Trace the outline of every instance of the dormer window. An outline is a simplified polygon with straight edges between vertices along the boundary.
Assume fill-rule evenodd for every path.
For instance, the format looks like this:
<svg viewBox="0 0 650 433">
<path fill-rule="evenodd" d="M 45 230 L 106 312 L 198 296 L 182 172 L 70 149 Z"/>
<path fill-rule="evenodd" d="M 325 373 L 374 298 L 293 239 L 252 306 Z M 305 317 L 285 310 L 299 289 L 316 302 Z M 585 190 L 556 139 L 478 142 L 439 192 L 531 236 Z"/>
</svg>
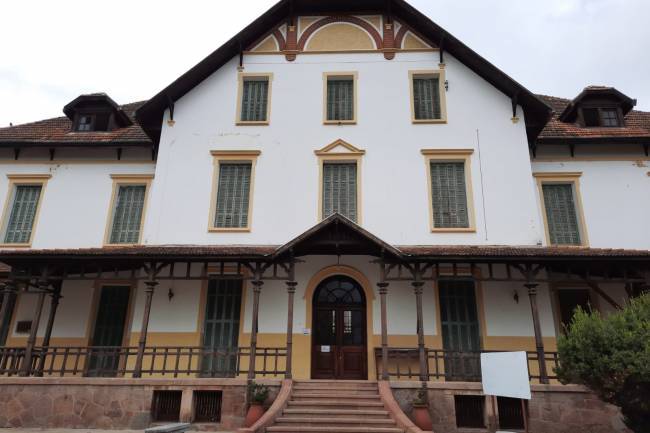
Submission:
<svg viewBox="0 0 650 433">
<path fill-rule="evenodd" d="M 93 116 L 89 115 L 81 115 L 78 119 L 77 124 L 75 130 L 81 132 L 92 131 L 93 129 Z"/>
<path fill-rule="evenodd" d="M 582 110 L 584 125 L 586 127 L 619 127 L 621 124 L 617 108 L 595 108 L 583 108 Z"/>
</svg>

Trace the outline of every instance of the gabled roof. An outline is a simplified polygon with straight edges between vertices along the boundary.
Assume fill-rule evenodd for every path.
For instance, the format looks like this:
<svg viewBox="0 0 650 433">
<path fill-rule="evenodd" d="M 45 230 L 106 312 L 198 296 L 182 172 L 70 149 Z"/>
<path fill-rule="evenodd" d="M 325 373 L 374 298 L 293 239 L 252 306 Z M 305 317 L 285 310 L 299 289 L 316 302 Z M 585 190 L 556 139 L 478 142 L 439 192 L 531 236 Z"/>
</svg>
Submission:
<svg viewBox="0 0 650 433">
<path fill-rule="evenodd" d="M 352 2 L 348 0 L 281 0 L 240 32 L 152 98 L 138 110 L 136 116 L 149 136 L 158 140 L 164 111 L 175 101 L 179 99 L 242 51 L 243 48 L 257 41 L 274 26 L 293 15 L 328 13 L 388 13 L 408 24 L 424 37 L 436 42 L 441 49 L 453 56 L 491 84 L 523 107 L 530 142 L 534 139 L 546 123 L 550 115 L 550 108 L 532 93 L 413 7 L 403 0 L 356 0 Z"/>
<path fill-rule="evenodd" d="M 379 257 L 401 258 L 402 254 L 398 249 L 380 239 L 341 214 L 335 213 L 276 250 L 273 255 L 273 259 L 289 256 L 297 257 L 305 255 L 369 255 Z"/>
<path fill-rule="evenodd" d="M 625 116 L 625 126 L 619 127 L 584 127 L 575 122 L 565 122 L 560 119 L 560 114 L 566 111 L 568 106 L 576 100 L 543 95 L 537 95 L 553 108 L 553 116 L 537 138 L 537 144 L 557 144 L 586 143 L 595 144 L 600 142 L 614 144 L 619 143 L 645 144 L 650 142 L 650 112 L 631 110 Z"/>
<path fill-rule="evenodd" d="M 118 107 L 132 122 L 131 126 L 120 128 L 107 132 L 73 132 L 72 127 L 72 121 L 66 117 L 58 117 L 10 127 L 0 128 L 0 147 L 49 147 L 64 146 L 68 147 L 81 146 L 153 146 L 152 142 L 135 120 L 134 112 L 145 102 L 136 102 Z"/>
</svg>

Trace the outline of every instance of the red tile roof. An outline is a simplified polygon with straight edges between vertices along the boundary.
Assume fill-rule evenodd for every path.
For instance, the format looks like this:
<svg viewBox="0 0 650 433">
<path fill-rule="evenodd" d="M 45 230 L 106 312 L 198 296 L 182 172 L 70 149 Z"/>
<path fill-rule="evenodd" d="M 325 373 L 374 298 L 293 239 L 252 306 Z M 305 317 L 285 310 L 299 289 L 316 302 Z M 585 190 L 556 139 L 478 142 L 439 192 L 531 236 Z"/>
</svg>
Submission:
<svg viewBox="0 0 650 433">
<path fill-rule="evenodd" d="M 650 139 L 650 112 L 636 111 L 630 111 L 625 118 L 625 127 L 583 127 L 576 123 L 566 123 L 559 120 L 559 117 L 572 100 L 544 95 L 537 96 L 553 108 L 553 116 L 539 135 L 538 140 L 542 142 L 546 139 L 569 138 L 611 138 L 618 137 Z M 589 86 L 588 88 L 595 88 L 600 89 L 604 86 Z"/>
<path fill-rule="evenodd" d="M 81 144 L 88 143 L 111 144 L 151 144 L 152 142 L 135 120 L 135 111 L 146 102 L 142 101 L 124 105 L 120 107 L 131 120 L 134 125 L 107 132 L 72 132 L 72 121 L 66 117 L 58 117 L 4 128 L 0 128 L 0 145 L 6 145 L 26 143 L 41 144 L 45 146 L 52 143 L 63 144 Z"/>
</svg>

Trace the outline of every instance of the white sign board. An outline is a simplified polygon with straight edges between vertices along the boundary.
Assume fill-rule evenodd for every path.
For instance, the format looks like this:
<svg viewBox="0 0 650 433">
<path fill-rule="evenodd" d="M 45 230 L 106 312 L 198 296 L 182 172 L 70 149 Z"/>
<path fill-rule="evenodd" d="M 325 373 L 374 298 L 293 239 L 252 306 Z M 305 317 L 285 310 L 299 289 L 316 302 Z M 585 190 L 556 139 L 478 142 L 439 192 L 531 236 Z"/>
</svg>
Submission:
<svg viewBox="0 0 650 433">
<path fill-rule="evenodd" d="M 500 353 L 485 353 L 481 354 L 481 364 L 483 392 L 487 395 L 516 398 L 530 400 L 531 394 L 528 372 L 528 365 L 526 352 L 504 352 Z"/>
</svg>

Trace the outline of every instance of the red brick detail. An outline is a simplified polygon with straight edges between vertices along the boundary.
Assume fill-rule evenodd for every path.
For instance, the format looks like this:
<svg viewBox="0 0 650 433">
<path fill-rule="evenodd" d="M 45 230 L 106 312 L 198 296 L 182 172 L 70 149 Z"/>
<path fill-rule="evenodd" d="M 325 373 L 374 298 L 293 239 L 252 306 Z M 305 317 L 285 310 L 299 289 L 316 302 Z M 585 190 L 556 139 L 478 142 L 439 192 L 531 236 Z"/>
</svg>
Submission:
<svg viewBox="0 0 650 433">
<path fill-rule="evenodd" d="M 397 34 L 394 39 L 394 47 L 398 49 L 402 48 L 403 41 L 407 32 L 409 31 L 409 30 L 408 26 L 402 25 L 397 33 Z"/>
<path fill-rule="evenodd" d="M 387 22 L 387 17 L 384 17 L 383 34 L 383 42 L 384 56 L 387 60 L 391 60 L 395 58 L 395 51 L 394 28 L 394 24 L 391 19 L 391 22 Z"/>
<path fill-rule="evenodd" d="M 286 42 L 284 37 L 280 31 L 276 29 L 272 32 L 278 44 L 280 51 L 284 50 L 286 46 Z"/>
<path fill-rule="evenodd" d="M 310 36 L 313 34 L 319 29 L 326 25 L 334 23 L 348 23 L 356 25 L 364 29 L 373 39 L 378 50 L 379 49 L 383 49 L 383 44 L 382 37 L 376 29 L 372 25 L 365 21 L 356 17 L 350 16 L 331 16 L 322 19 L 309 26 L 303 33 L 298 43 L 298 50 L 303 51 Z"/>
<path fill-rule="evenodd" d="M 296 59 L 296 55 L 298 51 L 297 44 L 298 46 L 297 37 L 297 29 L 295 24 L 287 24 L 287 37 L 284 49 L 285 55 L 287 61 L 293 61 Z"/>
</svg>

